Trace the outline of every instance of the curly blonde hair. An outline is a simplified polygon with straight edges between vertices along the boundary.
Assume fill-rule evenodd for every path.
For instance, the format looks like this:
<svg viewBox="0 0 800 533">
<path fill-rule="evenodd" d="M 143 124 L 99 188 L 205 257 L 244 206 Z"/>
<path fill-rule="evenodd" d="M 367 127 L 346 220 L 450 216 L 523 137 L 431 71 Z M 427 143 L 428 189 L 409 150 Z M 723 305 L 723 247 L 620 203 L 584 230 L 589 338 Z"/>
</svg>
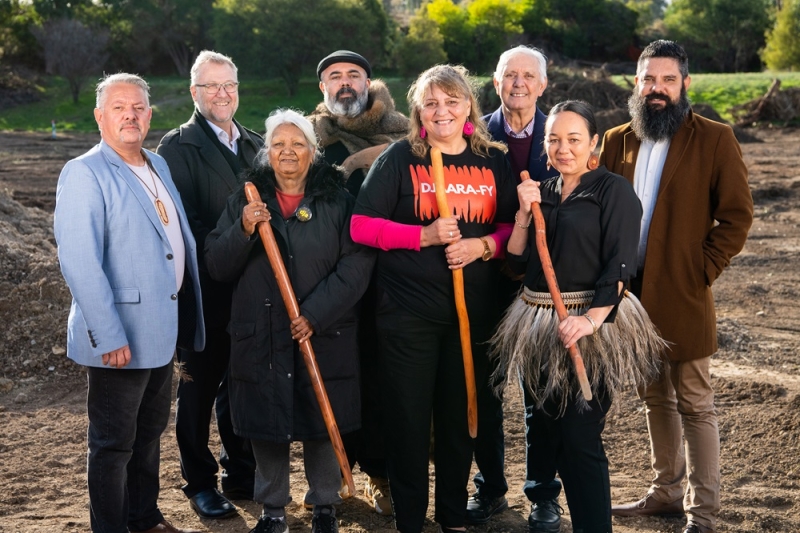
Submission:
<svg viewBox="0 0 800 533">
<path fill-rule="evenodd" d="M 474 133 L 466 138 L 472 152 L 481 156 L 488 156 L 489 149 L 493 147 L 498 149 L 505 153 L 507 149 L 506 145 L 495 141 L 491 137 L 480 115 L 480 108 L 473 88 L 474 84 L 467 69 L 459 65 L 444 64 L 434 66 L 421 73 L 417 79 L 411 86 L 407 96 L 410 113 L 410 128 L 407 138 L 411 145 L 413 155 L 420 158 L 425 158 L 430 146 L 426 139 L 420 138 L 421 118 L 420 113 L 424 103 L 425 94 L 430 87 L 435 86 L 450 96 L 468 99 L 471 105 L 470 113 L 468 119 L 475 127 Z"/>
</svg>

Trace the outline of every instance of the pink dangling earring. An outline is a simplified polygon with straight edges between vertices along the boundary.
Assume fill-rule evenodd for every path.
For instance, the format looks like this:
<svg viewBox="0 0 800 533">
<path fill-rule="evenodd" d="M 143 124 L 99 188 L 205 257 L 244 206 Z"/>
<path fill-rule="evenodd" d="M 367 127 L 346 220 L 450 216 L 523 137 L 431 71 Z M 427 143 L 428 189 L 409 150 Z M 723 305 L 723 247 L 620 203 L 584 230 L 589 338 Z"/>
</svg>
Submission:
<svg viewBox="0 0 800 533">
<path fill-rule="evenodd" d="M 546 167 L 547 171 L 550 171 L 551 167 L 551 164 L 548 158 L 548 161 L 546 163 Z"/>
<path fill-rule="evenodd" d="M 463 130 L 463 134 L 466 136 L 470 136 L 474 133 L 475 129 L 474 125 L 472 122 L 468 121 L 464 123 Z"/>
<path fill-rule="evenodd" d="M 425 139 L 427 136 L 427 132 L 425 127 L 423 126 L 420 127 L 419 135 L 421 139 Z"/>
<path fill-rule="evenodd" d="M 598 168 L 599 164 L 599 159 L 596 155 L 592 154 L 589 159 L 587 164 L 588 168 L 588 169 L 593 170 Z"/>
</svg>

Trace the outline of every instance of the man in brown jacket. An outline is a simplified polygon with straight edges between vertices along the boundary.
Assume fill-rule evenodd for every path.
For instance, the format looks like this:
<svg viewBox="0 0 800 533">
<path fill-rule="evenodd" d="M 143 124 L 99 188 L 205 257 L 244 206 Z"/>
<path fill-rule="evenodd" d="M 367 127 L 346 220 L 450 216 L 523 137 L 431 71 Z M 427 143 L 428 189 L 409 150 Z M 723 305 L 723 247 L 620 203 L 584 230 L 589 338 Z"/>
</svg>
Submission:
<svg viewBox="0 0 800 533">
<path fill-rule="evenodd" d="M 730 127 L 693 114 L 686 93 L 690 83 L 687 54 L 677 43 L 660 40 L 648 45 L 638 59 L 636 85 L 628 104 L 633 121 L 605 133 L 600 159 L 611 171 L 630 179 L 643 205 L 639 252 L 639 271 L 632 288 L 671 347 L 660 379 L 637 392 L 646 405 L 654 477 L 648 493 L 636 503 L 611 507 L 614 516 L 687 515 L 686 533 L 713 533 L 720 506 L 719 432 L 710 377 L 710 357 L 717 349 L 716 322 L 711 285 L 742 248 L 752 221 L 753 205 L 741 151 Z M 680 483 L 687 478 L 686 494 Z"/>
</svg>

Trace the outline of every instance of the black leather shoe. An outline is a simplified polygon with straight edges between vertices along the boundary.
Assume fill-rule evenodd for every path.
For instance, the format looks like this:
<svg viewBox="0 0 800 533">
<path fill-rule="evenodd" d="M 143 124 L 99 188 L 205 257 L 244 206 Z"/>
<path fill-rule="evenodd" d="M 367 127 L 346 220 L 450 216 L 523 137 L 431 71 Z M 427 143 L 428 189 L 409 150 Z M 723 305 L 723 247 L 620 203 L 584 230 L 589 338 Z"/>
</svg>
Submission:
<svg viewBox="0 0 800 533">
<path fill-rule="evenodd" d="M 528 519 L 528 529 L 529 533 L 557 533 L 560 531 L 561 517 L 564 511 L 558 504 L 556 500 L 545 500 L 533 503 Z"/>
<path fill-rule="evenodd" d="M 503 496 L 495 498 L 488 498 L 477 492 L 468 499 L 466 512 L 465 523 L 471 525 L 486 524 L 494 514 L 501 512 L 509 507 L 507 499 Z"/>
<path fill-rule="evenodd" d="M 687 525 L 683 531 L 683 533 L 714 533 L 714 530 L 706 526 L 704 526 L 698 523 L 693 521 L 688 521 Z"/>
<path fill-rule="evenodd" d="M 204 518 L 217 519 L 230 517 L 237 514 L 237 509 L 229 500 L 219 493 L 216 488 L 212 488 L 203 491 L 190 498 L 190 506 L 200 517 Z"/>
</svg>

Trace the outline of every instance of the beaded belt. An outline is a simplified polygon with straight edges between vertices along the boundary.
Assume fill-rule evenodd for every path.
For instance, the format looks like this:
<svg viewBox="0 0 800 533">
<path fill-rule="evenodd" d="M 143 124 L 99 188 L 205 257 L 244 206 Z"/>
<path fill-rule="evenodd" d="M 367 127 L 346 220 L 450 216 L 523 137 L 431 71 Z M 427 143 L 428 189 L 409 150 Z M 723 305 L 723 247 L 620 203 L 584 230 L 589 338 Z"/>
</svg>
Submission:
<svg viewBox="0 0 800 533">
<path fill-rule="evenodd" d="M 594 294 L 593 289 L 588 291 L 566 292 L 561 293 L 563 301 L 567 309 L 579 309 L 587 307 L 591 304 Z M 525 287 L 519 297 L 529 306 L 550 309 L 555 307 L 550 293 L 532 291 Z"/>
</svg>

